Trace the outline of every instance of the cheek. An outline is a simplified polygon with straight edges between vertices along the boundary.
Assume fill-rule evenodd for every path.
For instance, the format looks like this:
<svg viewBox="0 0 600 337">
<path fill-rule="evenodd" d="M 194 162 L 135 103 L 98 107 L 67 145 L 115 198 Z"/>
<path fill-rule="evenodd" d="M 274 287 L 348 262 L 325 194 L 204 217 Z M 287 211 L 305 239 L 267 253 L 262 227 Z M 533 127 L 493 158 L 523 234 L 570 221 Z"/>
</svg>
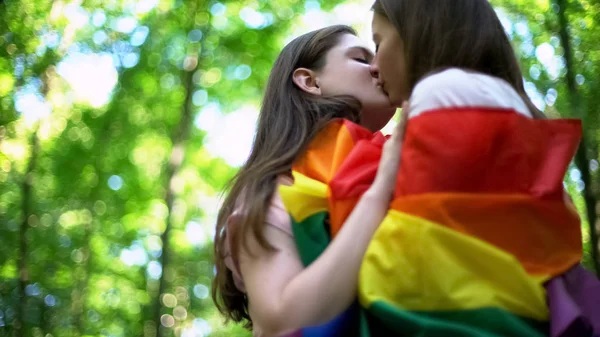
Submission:
<svg viewBox="0 0 600 337">
<path fill-rule="evenodd" d="M 379 69 L 380 75 L 385 81 L 388 77 L 393 77 L 390 74 L 391 68 L 390 70 L 389 54 L 386 47 L 382 47 L 378 50 L 377 59 L 378 57 L 377 65 Z"/>
<path fill-rule="evenodd" d="M 383 54 L 380 69 L 388 86 L 388 92 L 395 98 L 400 101 L 408 98 L 406 94 L 406 74 L 403 54 L 403 50 L 400 48 L 390 48 L 386 50 L 385 58 Z"/>
<path fill-rule="evenodd" d="M 323 96 L 346 95 L 350 95 L 355 96 L 360 90 L 361 85 L 364 86 L 364 84 L 367 80 L 362 73 L 358 71 L 355 67 L 345 66 L 347 67 L 341 67 L 335 70 L 335 72 L 330 72 L 327 77 L 322 78 L 320 85 Z"/>
<path fill-rule="evenodd" d="M 341 88 L 354 94 L 358 93 L 362 90 L 367 86 L 372 85 L 373 81 L 370 71 L 368 66 L 356 63 L 354 64 L 350 64 L 341 71 L 339 75 L 337 85 Z"/>
<path fill-rule="evenodd" d="M 397 78 L 399 70 L 398 63 L 399 58 L 397 53 L 398 51 L 391 48 L 386 49 L 386 54 L 382 57 L 385 64 L 386 71 L 390 77 Z"/>
<path fill-rule="evenodd" d="M 372 84 L 374 80 L 373 76 L 370 70 L 370 66 L 361 64 L 355 71 L 357 75 L 356 76 L 362 80 L 365 84 Z"/>
</svg>

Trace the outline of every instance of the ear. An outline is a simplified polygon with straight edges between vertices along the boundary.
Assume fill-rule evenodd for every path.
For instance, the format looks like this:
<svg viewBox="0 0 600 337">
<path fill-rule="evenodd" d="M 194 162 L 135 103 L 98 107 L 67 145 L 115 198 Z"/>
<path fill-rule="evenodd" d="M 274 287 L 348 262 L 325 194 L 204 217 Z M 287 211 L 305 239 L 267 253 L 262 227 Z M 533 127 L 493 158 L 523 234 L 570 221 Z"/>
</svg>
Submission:
<svg viewBox="0 0 600 337">
<path fill-rule="evenodd" d="M 293 76 L 293 81 L 299 88 L 305 92 L 315 95 L 321 95 L 321 90 L 319 86 L 317 75 L 314 71 L 306 68 L 299 68 L 294 71 Z"/>
</svg>

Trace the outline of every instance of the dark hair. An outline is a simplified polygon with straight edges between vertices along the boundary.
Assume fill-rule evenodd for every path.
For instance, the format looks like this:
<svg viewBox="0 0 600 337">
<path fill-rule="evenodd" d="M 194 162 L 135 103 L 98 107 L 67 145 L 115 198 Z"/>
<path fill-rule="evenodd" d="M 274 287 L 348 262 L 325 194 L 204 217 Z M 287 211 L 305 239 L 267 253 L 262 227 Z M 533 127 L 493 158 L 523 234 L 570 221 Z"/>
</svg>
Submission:
<svg viewBox="0 0 600 337">
<path fill-rule="evenodd" d="M 521 70 L 510 41 L 497 15 L 488 0 L 376 0 L 372 8 L 374 12 L 387 18 L 396 28 L 403 42 L 407 81 L 410 93 L 419 81 L 431 73 L 454 67 L 475 71 L 497 77 L 506 81 L 516 90 L 526 103 L 535 118 L 545 118 L 544 114 L 532 103 L 525 91 Z"/>
<path fill-rule="evenodd" d="M 229 184 L 229 191 L 219 212 L 217 220 L 214 249 L 216 273 L 212 288 L 212 297 L 219 311 L 229 320 L 237 322 L 246 321 L 246 327 L 251 328 L 252 324 L 248 310 L 247 296 L 235 287 L 232 273 L 225 264 L 227 234 L 231 243 L 231 254 L 236 260 L 242 243 L 246 249 L 248 235 L 254 235 L 258 243 L 266 249 L 271 250 L 275 249 L 266 240 L 263 233 L 266 211 L 270 204 L 276 184 L 277 177 L 283 174 L 290 174 L 292 163 L 321 128 L 334 118 L 345 118 L 358 122 L 361 105 L 358 101 L 350 97 L 325 97 L 308 94 L 295 85 L 292 78 L 295 70 L 302 67 L 317 71 L 325 67 L 327 53 L 336 46 L 344 34 L 357 34 L 350 26 L 336 25 L 308 33 L 293 40 L 282 50 L 271 71 L 262 104 L 255 137 L 250 156 L 247 161 Z M 227 220 L 239 204 L 243 206 L 241 219 L 235 225 L 235 230 L 227 230 Z"/>
</svg>

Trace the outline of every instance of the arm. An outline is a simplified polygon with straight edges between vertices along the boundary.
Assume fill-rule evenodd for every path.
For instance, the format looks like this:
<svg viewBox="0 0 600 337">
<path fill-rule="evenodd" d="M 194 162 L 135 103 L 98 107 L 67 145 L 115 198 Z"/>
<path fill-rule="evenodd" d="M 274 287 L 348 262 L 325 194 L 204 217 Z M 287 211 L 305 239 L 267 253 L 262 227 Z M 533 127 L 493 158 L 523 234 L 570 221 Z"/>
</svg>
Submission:
<svg viewBox="0 0 600 337">
<path fill-rule="evenodd" d="M 306 268 L 302 266 L 293 238 L 273 226 L 266 226 L 265 232 L 266 238 L 279 250 L 275 252 L 268 252 L 250 239 L 252 255 L 247 252 L 240 255 L 240 266 L 248 294 L 251 314 L 256 325 L 261 327 L 266 336 L 275 336 L 293 331 L 303 327 L 318 325 L 327 322 L 345 310 L 355 300 L 358 283 L 358 275 L 363 256 L 374 233 L 385 216 L 393 194 L 400 158 L 400 153 L 408 109 L 403 109 L 402 119 L 391 138 L 385 144 L 377 175 L 373 184 L 360 200 L 336 237 L 316 261 Z"/>
</svg>

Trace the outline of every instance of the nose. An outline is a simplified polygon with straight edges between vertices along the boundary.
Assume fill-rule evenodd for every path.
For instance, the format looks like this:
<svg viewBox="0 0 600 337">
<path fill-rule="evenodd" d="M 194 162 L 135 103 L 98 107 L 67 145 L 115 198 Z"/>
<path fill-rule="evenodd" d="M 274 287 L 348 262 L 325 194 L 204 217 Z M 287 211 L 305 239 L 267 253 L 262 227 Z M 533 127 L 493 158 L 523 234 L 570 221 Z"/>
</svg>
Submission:
<svg viewBox="0 0 600 337">
<path fill-rule="evenodd" d="M 376 62 L 372 62 L 369 69 L 372 76 L 373 77 L 377 79 L 379 79 L 379 67 Z"/>
<path fill-rule="evenodd" d="M 379 79 L 379 65 L 377 61 L 377 54 L 375 54 L 375 56 L 371 61 L 371 63 L 369 67 L 369 71 L 371 72 L 371 76 L 373 76 L 373 78 Z"/>
</svg>

